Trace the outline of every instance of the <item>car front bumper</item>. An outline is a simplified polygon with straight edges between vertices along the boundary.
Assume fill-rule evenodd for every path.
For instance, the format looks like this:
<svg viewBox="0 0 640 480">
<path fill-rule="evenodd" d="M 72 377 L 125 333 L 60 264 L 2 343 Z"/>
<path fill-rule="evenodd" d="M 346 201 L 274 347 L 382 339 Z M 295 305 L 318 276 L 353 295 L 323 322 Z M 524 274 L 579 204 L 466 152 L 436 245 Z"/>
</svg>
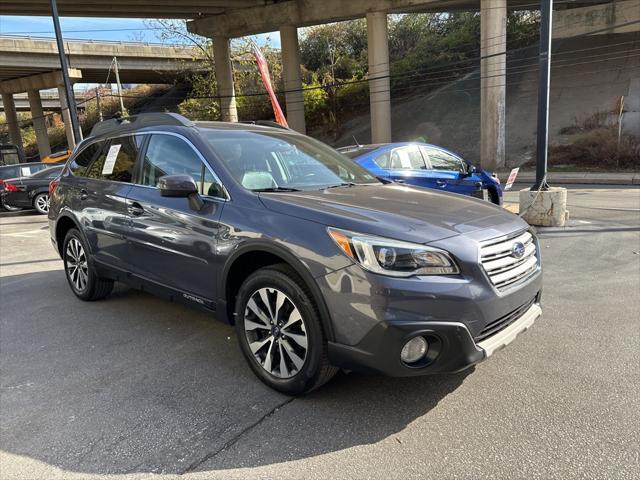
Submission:
<svg viewBox="0 0 640 480">
<path fill-rule="evenodd" d="M 460 371 L 483 360 L 510 343 L 522 332 L 528 329 L 541 315 L 542 272 L 541 267 L 525 281 L 506 291 L 496 290 L 478 263 L 460 261 L 462 274 L 454 276 L 395 278 L 371 274 L 354 265 L 317 279 L 331 316 L 333 338 L 327 347 L 331 364 L 350 370 L 377 372 L 393 376 L 409 376 Z M 400 352 L 407 341 L 420 334 L 429 342 L 429 349 L 425 360 L 413 365 L 406 365 L 401 361 Z M 499 325 L 488 337 L 485 332 L 493 325 Z"/>
<path fill-rule="evenodd" d="M 540 303 L 533 303 L 522 315 L 502 330 L 488 338 L 479 342 L 475 342 L 469 330 L 464 324 L 457 322 L 411 322 L 377 326 L 356 346 L 350 346 L 329 341 L 328 349 L 329 359 L 333 365 L 350 370 L 385 374 L 391 376 L 414 376 L 441 373 L 453 373 L 463 370 L 481 362 L 514 341 L 519 334 L 527 330 L 541 317 L 542 311 Z M 425 359 L 414 366 L 405 364 L 400 360 L 400 352 L 405 343 L 416 336 L 423 336 L 428 342 L 428 349 Z"/>
</svg>

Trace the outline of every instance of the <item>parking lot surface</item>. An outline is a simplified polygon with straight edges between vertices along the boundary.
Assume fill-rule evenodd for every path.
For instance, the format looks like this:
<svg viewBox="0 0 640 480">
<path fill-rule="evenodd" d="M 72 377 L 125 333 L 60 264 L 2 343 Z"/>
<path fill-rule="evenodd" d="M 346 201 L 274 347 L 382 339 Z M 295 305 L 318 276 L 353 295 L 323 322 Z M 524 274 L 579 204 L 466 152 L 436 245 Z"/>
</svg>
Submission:
<svg viewBox="0 0 640 480">
<path fill-rule="evenodd" d="M 363 478 L 527 478 L 638 478 L 640 434 L 640 189 L 580 188 L 570 189 L 571 224 L 565 229 L 540 229 L 544 265 L 543 318 L 508 347 L 471 370 L 455 375 L 400 379 L 342 373 L 324 387 L 303 398 L 292 399 L 268 389 L 253 376 L 240 353 L 233 328 L 213 320 L 209 315 L 121 286 L 107 300 L 85 304 L 70 294 L 59 259 L 50 244 L 46 218 L 30 213 L 0 214 L 0 479 L 68 478 L 171 478 L 183 474 L 188 478 L 331 478 L 340 479 Z M 517 192 L 510 192 L 506 200 L 517 200 Z"/>
</svg>

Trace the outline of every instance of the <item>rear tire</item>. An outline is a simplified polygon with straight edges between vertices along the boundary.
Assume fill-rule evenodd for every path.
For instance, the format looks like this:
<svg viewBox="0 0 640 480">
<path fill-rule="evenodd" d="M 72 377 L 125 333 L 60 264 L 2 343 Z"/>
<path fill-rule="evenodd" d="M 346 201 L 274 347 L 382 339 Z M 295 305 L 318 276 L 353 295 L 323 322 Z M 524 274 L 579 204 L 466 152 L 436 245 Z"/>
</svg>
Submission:
<svg viewBox="0 0 640 480">
<path fill-rule="evenodd" d="M 306 284 L 287 264 L 279 264 L 257 270 L 246 279 L 239 290 L 236 303 L 236 329 L 241 349 L 252 370 L 269 387 L 289 395 L 303 394 L 321 386 L 332 378 L 338 370 L 328 363 L 327 342 L 323 330 L 318 309 Z"/>
<path fill-rule="evenodd" d="M 69 230 L 66 235 L 63 244 L 63 260 L 66 278 L 74 294 L 83 301 L 93 301 L 102 299 L 108 296 L 111 292 L 113 288 L 114 282 L 109 279 L 99 277 L 96 271 L 94 263 L 90 257 L 86 243 L 78 230 L 74 228 Z"/>
<path fill-rule="evenodd" d="M 49 193 L 40 193 L 34 197 L 33 204 L 35 210 L 40 214 L 47 215 L 49 211 L 50 202 L 50 198 Z"/>
</svg>

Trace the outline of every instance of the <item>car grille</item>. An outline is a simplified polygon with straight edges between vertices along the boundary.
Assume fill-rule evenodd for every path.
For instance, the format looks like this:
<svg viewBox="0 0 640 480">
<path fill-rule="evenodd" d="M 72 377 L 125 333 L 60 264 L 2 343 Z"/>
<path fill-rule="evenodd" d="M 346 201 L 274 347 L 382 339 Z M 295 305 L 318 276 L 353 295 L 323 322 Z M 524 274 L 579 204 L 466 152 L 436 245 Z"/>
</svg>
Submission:
<svg viewBox="0 0 640 480">
<path fill-rule="evenodd" d="M 533 236 L 530 232 L 526 231 L 509 238 L 489 241 L 481 245 L 481 263 L 493 284 L 498 290 L 503 291 L 516 284 L 522 282 L 538 270 L 537 248 Z M 516 257 L 513 252 L 514 245 L 520 243 L 524 246 L 524 253 L 520 258 Z"/>
<path fill-rule="evenodd" d="M 477 343 L 497 333 L 506 328 L 524 314 L 532 305 L 536 301 L 536 296 L 529 301 L 506 315 L 488 324 L 474 339 Z"/>
</svg>

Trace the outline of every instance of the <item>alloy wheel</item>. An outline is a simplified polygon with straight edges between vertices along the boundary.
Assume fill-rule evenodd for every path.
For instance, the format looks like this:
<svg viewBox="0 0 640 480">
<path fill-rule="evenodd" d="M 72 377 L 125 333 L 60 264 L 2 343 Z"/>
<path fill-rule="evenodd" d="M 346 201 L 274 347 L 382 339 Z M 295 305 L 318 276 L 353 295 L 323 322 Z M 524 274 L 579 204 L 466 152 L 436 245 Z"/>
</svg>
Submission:
<svg viewBox="0 0 640 480">
<path fill-rule="evenodd" d="M 50 198 L 48 194 L 42 194 L 44 195 L 39 195 L 36 199 L 36 207 L 39 211 L 44 213 L 48 213 L 50 204 Z"/>
<path fill-rule="evenodd" d="M 71 238 L 67 244 L 66 257 L 66 265 L 67 273 L 76 290 L 80 292 L 84 291 L 88 282 L 88 267 L 87 258 L 82 245 L 79 240 L 75 238 Z"/>
<path fill-rule="evenodd" d="M 307 357 L 308 341 L 304 320 L 295 304 L 286 294 L 275 288 L 261 288 L 252 294 L 246 306 L 244 316 L 244 329 L 249 348 L 257 361 L 267 372 L 276 377 L 285 379 L 290 378 L 297 374 L 303 366 Z"/>
</svg>

